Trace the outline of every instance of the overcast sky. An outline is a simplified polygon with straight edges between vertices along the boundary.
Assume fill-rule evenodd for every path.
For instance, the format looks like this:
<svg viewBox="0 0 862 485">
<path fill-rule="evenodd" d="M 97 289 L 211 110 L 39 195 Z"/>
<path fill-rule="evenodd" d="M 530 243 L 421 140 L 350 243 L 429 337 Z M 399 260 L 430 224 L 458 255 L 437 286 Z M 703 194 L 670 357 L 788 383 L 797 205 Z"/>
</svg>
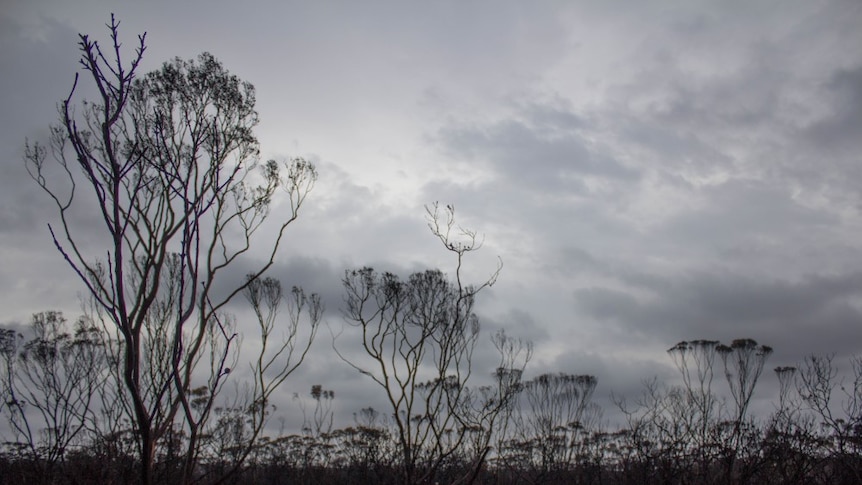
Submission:
<svg viewBox="0 0 862 485">
<path fill-rule="evenodd" d="M 79 284 L 51 244 L 46 224 L 56 219 L 48 200 L 27 176 L 22 160 L 24 140 L 44 140 L 77 70 L 77 33 L 108 41 L 104 25 L 113 11 L 121 20 L 121 37 L 131 49 L 137 33 L 148 32 L 144 72 L 175 56 L 189 58 L 209 50 L 233 73 L 256 85 L 260 123 L 257 131 L 264 158 L 303 156 L 315 162 L 321 175 L 271 274 L 325 295 L 328 325 L 339 330 L 343 270 L 368 264 L 402 273 L 435 266 L 451 274 L 454 262 L 426 229 L 423 205 L 436 201 L 455 206 L 460 223 L 485 235 L 484 249 L 466 264 L 473 280 L 491 273 L 498 255 L 505 265 L 498 284 L 481 296 L 482 346 L 497 327 L 536 343 L 528 377 L 545 372 L 591 373 L 599 377 L 598 397 L 635 390 L 641 379 L 674 375 L 666 350 L 680 340 L 752 338 L 775 349 L 767 368 L 796 363 L 809 353 L 836 353 L 840 360 L 862 350 L 862 21 L 862 1 L 638 1 L 244 2 L 228 1 L 186 2 L 28 1 L 0 0 L 0 309 L 0 326 L 24 323 L 33 312 L 58 308 L 77 315 Z M 284 397 L 319 383 L 336 391 L 336 412 L 344 417 L 375 400 L 368 381 L 333 357 L 329 332 L 324 329 L 307 368 L 284 388 Z M 495 365 L 484 349 L 477 360 L 478 374 L 487 375 Z M 757 397 L 771 400 L 769 380 Z"/>
</svg>

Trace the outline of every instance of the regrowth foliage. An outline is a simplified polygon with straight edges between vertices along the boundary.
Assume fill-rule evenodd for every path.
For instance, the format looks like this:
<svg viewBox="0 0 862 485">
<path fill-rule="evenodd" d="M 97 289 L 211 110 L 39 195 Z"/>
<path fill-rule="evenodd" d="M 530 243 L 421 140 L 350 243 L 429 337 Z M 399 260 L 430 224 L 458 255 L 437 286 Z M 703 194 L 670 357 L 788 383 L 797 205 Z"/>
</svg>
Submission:
<svg viewBox="0 0 862 485">
<path fill-rule="evenodd" d="M 151 483 L 159 444 L 177 432 L 185 434 L 183 482 L 192 481 L 199 441 L 238 354 L 238 337 L 233 319 L 225 310 L 234 297 L 256 282 L 272 263 L 287 226 L 294 221 L 317 176 L 314 167 L 303 159 L 258 162 L 259 147 L 252 130 L 257 123 L 254 88 L 228 72 L 212 55 L 205 53 L 190 61 L 175 59 L 143 77 L 137 72 L 146 48 L 143 34 L 130 61 L 124 63 L 117 23 L 112 16 L 108 50 L 85 35 L 80 36 L 81 65 L 96 94 L 96 100 L 75 104 L 78 76 L 68 97 L 60 105 L 60 123 L 52 128 L 49 146 L 27 143 L 26 164 L 34 180 L 55 203 L 60 225 L 49 227 L 56 246 L 88 291 L 90 317 L 108 330 L 111 376 L 120 383 L 116 396 L 125 416 L 131 420 L 141 463 L 141 482 Z M 258 264 L 247 279 L 238 281 L 230 270 L 254 248 Z M 248 398 L 251 406 L 265 410 L 272 384 L 256 384 Z M 272 237 L 257 241 L 275 203 L 280 206 Z M 309 309 L 312 329 L 319 319 L 318 301 L 297 296 Z M 280 383 L 295 367 L 296 362 L 280 367 L 272 383 Z M 81 213 L 96 210 L 99 227 L 91 227 Z M 251 437 L 261 428 L 256 421 Z"/>
</svg>

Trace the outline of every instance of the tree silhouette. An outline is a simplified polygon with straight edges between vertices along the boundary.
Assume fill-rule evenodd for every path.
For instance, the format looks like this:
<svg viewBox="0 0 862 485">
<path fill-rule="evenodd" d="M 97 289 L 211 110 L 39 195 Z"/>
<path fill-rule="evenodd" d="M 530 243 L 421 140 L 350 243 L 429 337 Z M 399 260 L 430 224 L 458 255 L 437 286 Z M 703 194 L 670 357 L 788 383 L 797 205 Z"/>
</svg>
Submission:
<svg viewBox="0 0 862 485">
<path fill-rule="evenodd" d="M 73 101 L 79 80 L 77 75 L 70 95 L 60 104 L 60 123 L 52 128 L 49 146 L 27 143 L 25 161 L 31 176 L 55 203 L 60 221 L 59 227 L 49 226 L 55 245 L 80 279 L 93 303 L 93 318 L 104 323 L 115 342 L 117 372 L 113 374 L 123 389 L 122 405 L 126 406 L 137 437 L 141 482 L 152 483 L 157 446 L 178 424 L 186 436 L 182 481 L 191 482 L 200 433 L 209 419 L 214 399 L 223 386 L 238 352 L 233 320 L 224 307 L 269 268 L 288 225 L 293 222 L 317 175 L 313 166 L 303 160 L 258 162 L 259 147 L 252 130 L 257 123 L 254 87 L 232 75 L 211 55 L 206 53 L 191 61 L 176 59 L 141 78 L 137 72 L 145 50 L 145 35 L 140 36 L 130 63 L 123 62 L 117 22 L 112 15 L 108 50 L 85 35 L 80 35 L 81 66 L 97 92 L 96 101 L 84 101 L 77 112 Z M 229 270 L 253 248 L 261 262 L 247 280 L 236 281 Z M 284 205 L 272 240 L 258 244 L 258 233 L 277 201 Z M 100 229 L 78 227 L 77 211 L 95 208 L 101 223 Z M 63 178 L 58 184 L 47 161 L 54 160 Z M 259 405 L 261 396 L 251 396 Z"/>
<path fill-rule="evenodd" d="M 461 281 L 462 263 L 465 255 L 482 247 L 475 232 L 458 228 L 462 240 L 456 240 L 453 206 L 447 206 L 442 216 L 436 204 L 427 210 L 429 225 L 433 233 L 458 260 L 453 280 L 449 281 L 439 269 L 413 273 L 406 281 L 391 273 L 380 274 L 368 267 L 347 271 L 343 280 L 346 296 L 345 320 L 359 331 L 361 344 L 367 358 L 364 362 L 348 357 L 335 348 L 344 361 L 377 384 L 384 392 L 390 406 L 401 457 L 401 475 L 404 483 L 420 483 L 434 478 L 445 462 L 455 455 L 478 424 L 494 423 L 493 417 L 504 411 L 516 384 L 504 378 L 497 382 L 504 395 L 497 396 L 495 404 L 478 402 L 467 386 L 472 373 L 472 356 L 479 337 L 479 321 L 473 310 L 476 296 L 481 290 L 494 284 L 500 270 L 499 266 L 489 279 L 477 286 L 465 286 Z M 511 352 L 521 352 L 504 340 L 496 348 L 510 355 L 502 361 L 514 365 L 517 359 Z M 487 452 L 487 444 L 473 460 L 475 468 L 481 465 Z M 476 419 L 476 405 L 481 408 Z"/>
</svg>

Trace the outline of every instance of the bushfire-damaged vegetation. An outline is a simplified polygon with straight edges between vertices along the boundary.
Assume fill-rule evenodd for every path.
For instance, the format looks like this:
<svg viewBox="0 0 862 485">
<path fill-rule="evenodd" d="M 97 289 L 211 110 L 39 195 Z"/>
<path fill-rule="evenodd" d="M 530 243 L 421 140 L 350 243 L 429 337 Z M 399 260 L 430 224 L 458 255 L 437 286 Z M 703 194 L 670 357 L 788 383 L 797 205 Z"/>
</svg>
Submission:
<svg viewBox="0 0 862 485">
<path fill-rule="evenodd" d="M 212 407 L 213 421 L 195 438 L 193 472 L 187 477 L 185 451 L 191 438 L 178 420 L 157 443 L 150 483 L 312 483 L 486 483 L 673 484 L 693 483 L 788 484 L 856 484 L 862 471 L 862 360 L 852 359 L 849 376 L 840 376 L 832 357 L 810 356 L 797 367 L 774 368 L 780 384 L 771 416 L 751 416 L 746 410 L 772 349 L 745 338 L 725 344 L 703 340 L 679 343 L 667 351 L 680 370 L 680 385 L 664 385 L 654 380 L 645 380 L 641 395 L 615 401 L 625 417 L 624 425 L 610 429 L 593 399 L 598 382 L 595 376 L 551 372 L 522 380 L 530 346 L 499 333 L 492 338 L 506 364 L 493 374 L 490 385 L 467 386 L 453 373 L 443 383 L 415 381 L 397 389 L 406 396 L 395 404 L 414 408 L 356 409 L 349 426 L 333 428 L 336 391 L 314 384 L 303 400 L 304 425 L 300 433 L 260 434 L 253 438 L 259 410 L 229 398 Z M 6 483 L 142 483 L 135 426 L 105 400 L 117 394 L 109 375 L 110 343 L 104 332 L 83 317 L 72 324 L 56 311 L 34 315 L 30 339 L 6 329 L 1 334 L 3 417 L 8 428 L 0 457 L 0 474 Z M 204 395 L 204 390 L 192 390 L 191 396 Z"/>
<path fill-rule="evenodd" d="M 463 280 L 464 259 L 483 245 L 481 236 L 456 224 L 454 207 L 433 204 L 426 209 L 429 229 L 455 261 L 451 274 L 433 268 L 404 277 L 366 267 L 344 271 L 344 331 L 334 337 L 332 354 L 378 391 L 384 406 L 354 410 L 351 425 L 335 428 L 338 390 L 317 383 L 300 400 L 301 432 L 273 432 L 274 394 L 303 365 L 323 319 L 324 301 L 299 287 L 288 290 L 266 274 L 316 179 L 316 168 L 305 159 L 261 162 L 253 129 L 257 122 L 253 87 L 232 75 L 209 53 L 190 61 L 176 59 L 144 77 L 136 73 L 146 47 L 142 35 L 129 63 L 123 62 L 117 21 L 111 18 L 109 49 L 81 35 L 81 65 L 97 99 L 76 104 L 77 77 L 47 144 L 27 143 L 25 162 L 37 186 L 54 202 L 59 222 L 49 227 L 54 244 L 83 287 L 83 315 L 71 322 L 58 310 L 35 314 L 26 328 L 0 328 L 0 483 L 155 484 L 307 483 L 360 484 L 862 484 L 862 357 L 839 363 L 831 356 L 812 355 L 795 365 L 774 368 L 779 385 L 771 413 L 752 413 L 752 406 L 773 349 L 750 339 L 682 341 L 667 350 L 680 378 L 672 384 L 645 379 L 640 395 L 613 397 L 620 423 L 609 424 L 594 398 L 601 376 L 564 372 L 542 373 L 531 370 L 532 344 L 501 331 L 485 337 L 474 307 L 483 290 L 495 284 L 503 263 L 475 285 Z M 473 360 L 477 348 L 488 345 L 498 358 L 495 369 L 478 369 Z M 101 232 L 78 226 L 81 213 L 96 214 Z M 226 310 L 246 304 L 253 321 L 240 322 Z M 243 279 L 231 270 L 258 261 Z"/>
</svg>

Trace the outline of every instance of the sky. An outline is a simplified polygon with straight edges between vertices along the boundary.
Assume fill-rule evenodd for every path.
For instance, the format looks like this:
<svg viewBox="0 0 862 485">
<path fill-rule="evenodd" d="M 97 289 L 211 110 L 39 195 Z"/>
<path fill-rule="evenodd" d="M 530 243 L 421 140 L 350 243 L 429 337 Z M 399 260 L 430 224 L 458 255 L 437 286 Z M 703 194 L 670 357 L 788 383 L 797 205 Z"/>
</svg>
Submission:
<svg viewBox="0 0 862 485">
<path fill-rule="evenodd" d="M 838 362 L 862 351 L 862 15 L 858 0 L 658 1 L 443 1 L 437 2 L 151 1 L 0 1 L 0 326 L 22 326 L 33 313 L 55 308 L 76 316 L 81 286 L 52 245 L 46 225 L 57 219 L 50 202 L 29 178 L 22 160 L 25 140 L 44 141 L 78 69 L 77 33 L 106 42 L 110 13 L 120 18 L 123 46 L 131 49 L 138 33 L 147 32 L 144 73 L 174 57 L 191 58 L 204 51 L 212 52 L 231 72 L 255 85 L 260 123 L 256 131 L 264 158 L 304 157 L 316 163 L 320 178 L 280 251 L 270 274 L 324 296 L 327 321 L 304 368 L 280 392 L 286 414 L 297 411 L 289 397 L 319 383 L 336 392 L 336 413 L 343 417 L 380 400 L 368 381 L 333 356 L 331 335 L 343 328 L 341 279 L 345 270 L 366 265 L 404 275 L 430 267 L 453 273 L 454 261 L 427 229 L 424 206 L 437 201 L 455 206 L 458 222 L 484 236 L 484 247 L 467 262 L 466 275 L 475 282 L 493 273 L 498 256 L 505 266 L 496 285 L 481 294 L 477 305 L 484 335 L 474 364 L 479 377 L 494 370 L 489 336 L 498 329 L 535 343 L 527 377 L 549 372 L 596 375 L 598 399 L 636 393 L 643 379 L 673 380 L 675 371 L 665 351 L 681 340 L 750 338 L 775 348 L 766 368 L 799 363 L 806 355 L 834 353 Z M 765 410 L 777 386 L 768 372 L 756 396 Z"/>
</svg>

